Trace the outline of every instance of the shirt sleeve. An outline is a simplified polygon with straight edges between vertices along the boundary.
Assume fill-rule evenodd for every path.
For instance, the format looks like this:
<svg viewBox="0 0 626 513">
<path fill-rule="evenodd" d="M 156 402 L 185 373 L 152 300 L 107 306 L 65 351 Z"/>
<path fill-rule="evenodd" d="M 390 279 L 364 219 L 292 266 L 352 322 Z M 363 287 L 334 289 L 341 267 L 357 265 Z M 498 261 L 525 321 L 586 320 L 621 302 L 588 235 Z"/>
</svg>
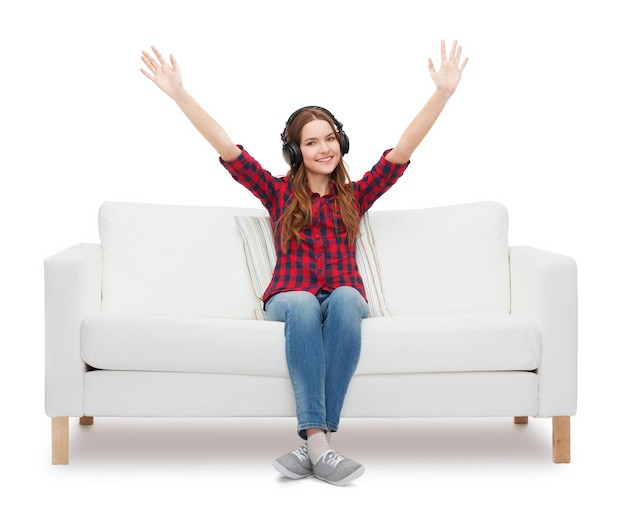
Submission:
<svg viewBox="0 0 626 513">
<path fill-rule="evenodd" d="M 384 157 L 392 150 L 388 149 L 383 154 L 377 163 L 359 180 L 353 183 L 353 189 L 360 208 L 360 214 L 362 215 L 373 205 L 375 201 L 394 185 L 403 174 L 410 162 L 403 164 L 397 164 L 389 161 Z"/>
<path fill-rule="evenodd" d="M 237 145 L 242 151 L 238 157 L 232 161 L 224 161 L 220 156 L 220 162 L 230 173 L 233 179 L 245 187 L 255 195 L 270 212 L 276 197 L 276 192 L 282 183 L 281 179 L 273 176 L 258 163 L 242 146 Z"/>
</svg>

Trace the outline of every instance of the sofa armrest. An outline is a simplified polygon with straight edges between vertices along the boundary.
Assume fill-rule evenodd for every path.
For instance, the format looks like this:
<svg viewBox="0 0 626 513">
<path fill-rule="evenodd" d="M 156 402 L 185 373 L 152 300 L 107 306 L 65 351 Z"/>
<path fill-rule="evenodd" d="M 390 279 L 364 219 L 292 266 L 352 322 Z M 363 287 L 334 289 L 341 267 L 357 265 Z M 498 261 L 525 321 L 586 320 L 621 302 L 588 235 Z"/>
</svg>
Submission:
<svg viewBox="0 0 626 513">
<path fill-rule="evenodd" d="M 80 341 L 81 323 L 86 316 L 100 311 L 101 298 L 102 252 L 100 245 L 94 244 L 78 244 L 44 260 L 45 316 L 45 409 L 48 416 L 82 416 L 83 374 L 87 368 L 80 356 Z"/>
<path fill-rule="evenodd" d="M 511 313 L 521 315 L 531 319 L 542 331 L 542 362 L 538 370 L 539 382 L 539 406 L 538 417 L 570 416 L 576 414 L 577 396 L 578 314 L 577 281 L 577 269 L 575 261 L 567 256 L 531 247 L 519 247 L 510 247 L 511 293 Z"/>
</svg>

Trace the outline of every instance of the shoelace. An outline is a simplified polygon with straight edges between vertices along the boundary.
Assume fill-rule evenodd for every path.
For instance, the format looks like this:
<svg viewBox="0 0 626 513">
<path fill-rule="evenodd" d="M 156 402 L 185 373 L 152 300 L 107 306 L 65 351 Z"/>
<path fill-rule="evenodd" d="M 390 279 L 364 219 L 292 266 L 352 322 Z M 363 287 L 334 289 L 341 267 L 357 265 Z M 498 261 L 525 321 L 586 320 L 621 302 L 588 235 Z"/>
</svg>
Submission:
<svg viewBox="0 0 626 513">
<path fill-rule="evenodd" d="M 342 461 L 346 458 L 341 456 L 341 455 L 334 451 L 331 451 L 327 453 L 322 457 L 322 461 L 331 467 L 334 468 Z"/>
<path fill-rule="evenodd" d="M 309 458 L 307 448 L 307 446 L 303 444 L 299 448 L 292 452 L 301 462 L 307 461 Z"/>
</svg>

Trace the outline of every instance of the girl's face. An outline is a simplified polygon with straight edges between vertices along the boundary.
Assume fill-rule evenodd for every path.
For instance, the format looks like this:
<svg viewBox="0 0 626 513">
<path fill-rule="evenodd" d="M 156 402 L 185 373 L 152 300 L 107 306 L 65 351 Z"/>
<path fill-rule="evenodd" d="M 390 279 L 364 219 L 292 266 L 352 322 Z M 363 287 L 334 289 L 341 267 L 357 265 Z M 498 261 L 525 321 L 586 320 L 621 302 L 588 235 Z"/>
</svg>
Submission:
<svg viewBox="0 0 626 513">
<path fill-rule="evenodd" d="M 305 170 L 309 175 L 330 176 L 337 166 L 341 157 L 340 145 L 332 126 L 327 121 L 316 119 L 304 124 L 301 134 L 300 148 L 302 153 Z"/>
</svg>

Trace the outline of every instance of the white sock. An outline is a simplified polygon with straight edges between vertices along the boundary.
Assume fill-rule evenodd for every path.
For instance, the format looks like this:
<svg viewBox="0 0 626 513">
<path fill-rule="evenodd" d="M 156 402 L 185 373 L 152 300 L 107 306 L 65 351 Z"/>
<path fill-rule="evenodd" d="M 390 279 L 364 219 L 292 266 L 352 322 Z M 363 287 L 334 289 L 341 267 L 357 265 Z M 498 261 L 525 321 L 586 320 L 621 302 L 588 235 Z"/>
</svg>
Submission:
<svg viewBox="0 0 626 513">
<path fill-rule="evenodd" d="M 329 443 L 327 439 L 326 433 L 322 432 L 318 432 L 313 435 L 309 436 L 307 440 L 307 450 L 311 461 L 314 465 L 318 461 L 320 457 L 330 450 Z"/>
</svg>

